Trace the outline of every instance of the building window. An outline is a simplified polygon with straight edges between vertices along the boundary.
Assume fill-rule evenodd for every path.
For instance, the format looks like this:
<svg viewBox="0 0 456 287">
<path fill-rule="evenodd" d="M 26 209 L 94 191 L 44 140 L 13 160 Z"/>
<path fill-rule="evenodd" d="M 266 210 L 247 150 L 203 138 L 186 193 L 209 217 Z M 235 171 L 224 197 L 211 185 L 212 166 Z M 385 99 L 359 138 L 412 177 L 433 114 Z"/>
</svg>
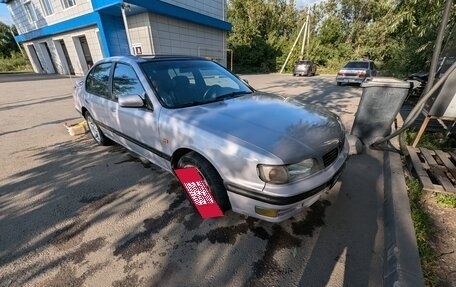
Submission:
<svg viewBox="0 0 456 287">
<path fill-rule="evenodd" d="M 48 16 L 54 13 L 53 7 L 51 1 L 49 0 L 40 0 L 42 8 L 42 9 L 44 12 L 45 16 Z"/>
<path fill-rule="evenodd" d="M 69 8 L 76 5 L 76 0 L 61 0 L 62 6 L 65 9 Z"/>
<path fill-rule="evenodd" d="M 25 10 L 30 22 L 34 22 L 37 21 L 37 17 L 36 12 L 33 6 L 33 2 L 32 4 L 30 0 L 25 2 L 24 1 L 24 6 Z"/>
</svg>

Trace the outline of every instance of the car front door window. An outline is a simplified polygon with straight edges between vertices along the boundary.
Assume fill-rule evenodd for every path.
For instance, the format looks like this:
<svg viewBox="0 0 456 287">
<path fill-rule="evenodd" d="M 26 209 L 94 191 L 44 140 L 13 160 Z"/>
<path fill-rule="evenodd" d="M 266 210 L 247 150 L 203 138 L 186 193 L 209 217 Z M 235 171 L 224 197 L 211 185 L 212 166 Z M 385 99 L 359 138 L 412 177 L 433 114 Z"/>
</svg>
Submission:
<svg viewBox="0 0 456 287">
<path fill-rule="evenodd" d="M 132 95 L 138 95 L 142 97 L 145 93 L 145 91 L 136 74 L 132 67 L 128 65 L 124 64 L 118 63 L 115 68 L 113 78 L 113 91 L 112 96 L 115 101 L 121 96 Z"/>
</svg>

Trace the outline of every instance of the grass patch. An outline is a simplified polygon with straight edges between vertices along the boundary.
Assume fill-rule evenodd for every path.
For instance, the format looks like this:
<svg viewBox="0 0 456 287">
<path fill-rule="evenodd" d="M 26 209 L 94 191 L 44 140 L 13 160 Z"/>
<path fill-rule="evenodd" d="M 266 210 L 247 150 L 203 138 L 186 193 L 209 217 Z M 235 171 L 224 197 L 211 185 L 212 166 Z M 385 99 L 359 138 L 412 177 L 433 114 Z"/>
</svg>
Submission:
<svg viewBox="0 0 456 287">
<path fill-rule="evenodd" d="M 412 217 L 414 225 L 418 248 L 421 260 L 421 264 L 426 285 L 427 286 L 436 286 L 440 280 L 436 272 L 436 263 L 437 259 L 434 251 L 429 244 L 433 232 L 432 229 L 431 219 L 428 213 L 425 211 L 421 201 L 422 195 L 422 189 L 417 179 L 409 179 L 407 183 Z"/>
<path fill-rule="evenodd" d="M 418 147 L 423 147 L 429 149 L 448 151 L 456 148 L 456 139 L 454 135 L 450 134 L 448 135 L 444 130 L 440 132 L 425 132 L 422 136 L 417 146 Z M 417 135 L 418 131 L 412 130 L 406 130 L 404 138 L 406 145 L 412 145 Z"/>
<path fill-rule="evenodd" d="M 17 72 L 22 71 L 20 72 L 29 71 L 29 72 L 33 71 L 28 60 L 23 55 L 19 53 L 15 53 L 9 58 L 0 58 L 0 72 Z"/>
<path fill-rule="evenodd" d="M 447 207 L 456 208 L 456 195 L 442 194 L 437 194 L 436 197 L 436 202 L 440 204 Z"/>
</svg>

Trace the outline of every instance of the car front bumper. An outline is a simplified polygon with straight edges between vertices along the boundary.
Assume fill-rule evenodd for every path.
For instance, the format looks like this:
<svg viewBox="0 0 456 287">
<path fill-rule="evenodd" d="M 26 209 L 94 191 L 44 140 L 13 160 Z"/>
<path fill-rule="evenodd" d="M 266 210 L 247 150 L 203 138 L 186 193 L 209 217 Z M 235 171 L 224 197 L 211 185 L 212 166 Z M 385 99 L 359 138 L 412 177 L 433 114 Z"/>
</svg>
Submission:
<svg viewBox="0 0 456 287">
<path fill-rule="evenodd" d="M 362 78 L 355 76 L 337 76 L 336 78 L 336 82 L 341 83 L 355 83 L 360 84 L 364 82 L 366 78 Z"/>
<path fill-rule="evenodd" d="M 291 184 L 281 185 L 266 185 L 263 192 L 252 191 L 235 184 L 227 184 L 226 186 L 233 211 L 271 222 L 281 222 L 297 214 L 317 201 L 320 197 L 321 193 L 328 191 L 333 187 L 339 178 L 345 166 L 346 161 L 348 157 L 348 151 L 349 143 L 345 142 L 343 150 L 341 151 L 337 160 L 329 167 L 317 175 L 308 178 Z M 272 210 L 276 212 L 276 216 L 265 216 L 257 212 L 257 208 L 264 210 Z M 280 196 L 280 194 L 290 194 L 290 196 Z"/>
<path fill-rule="evenodd" d="M 312 74 L 310 70 L 297 70 L 293 71 L 294 76 L 295 75 L 302 76 L 308 76 Z"/>
</svg>

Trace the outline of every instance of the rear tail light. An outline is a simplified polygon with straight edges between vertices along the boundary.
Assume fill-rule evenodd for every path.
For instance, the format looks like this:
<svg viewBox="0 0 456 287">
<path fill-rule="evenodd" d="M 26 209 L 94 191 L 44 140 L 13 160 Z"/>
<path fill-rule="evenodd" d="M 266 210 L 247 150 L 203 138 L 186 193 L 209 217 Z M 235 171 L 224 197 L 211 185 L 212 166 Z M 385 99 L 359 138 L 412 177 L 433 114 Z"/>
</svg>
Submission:
<svg viewBox="0 0 456 287">
<path fill-rule="evenodd" d="M 360 71 L 362 72 L 358 72 L 358 77 L 365 77 L 366 73 L 365 71 Z"/>
</svg>

